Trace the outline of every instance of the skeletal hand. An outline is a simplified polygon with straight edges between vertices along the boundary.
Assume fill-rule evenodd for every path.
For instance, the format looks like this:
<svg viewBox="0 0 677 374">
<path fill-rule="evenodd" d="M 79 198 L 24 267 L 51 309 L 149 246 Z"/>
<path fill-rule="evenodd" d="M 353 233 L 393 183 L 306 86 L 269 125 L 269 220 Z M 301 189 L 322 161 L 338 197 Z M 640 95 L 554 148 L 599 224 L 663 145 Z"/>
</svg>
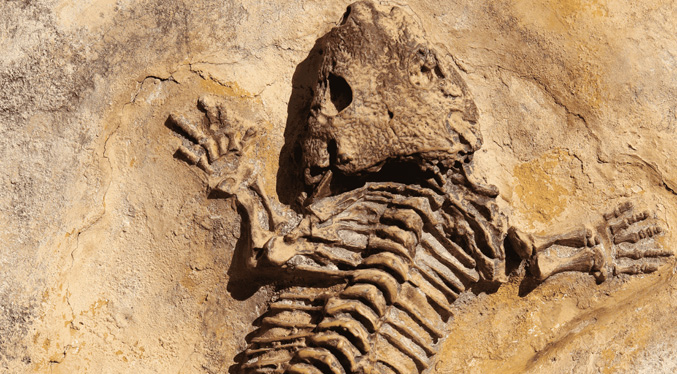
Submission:
<svg viewBox="0 0 677 374">
<path fill-rule="evenodd" d="M 256 171 L 257 167 L 249 160 L 243 156 L 257 134 L 254 125 L 258 120 L 243 118 L 251 114 L 254 109 L 237 103 L 228 103 L 223 99 L 213 96 L 203 96 L 198 101 L 198 108 L 205 114 L 201 119 L 193 120 L 193 116 L 178 114 L 170 114 L 169 121 L 173 124 L 178 135 L 183 141 L 178 151 L 187 161 L 200 167 L 207 175 L 210 188 L 234 197 L 237 204 L 243 208 L 250 241 L 246 243 L 245 256 L 248 266 L 255 266 L 257 251 L 264 247 L 277 232 L 283 221 L 282 217 L 273 210 L 270 200 L 262 186 L 260 177 Z M 261 217 L 268 217 L 264 221 Z"/>
<path fill-rule="evenodd" d="M 529 235 L 512 228 L 508 236 L 514 248 L 522 258 L 529 259 L 532 274 L 542 281 L 555 274 L 567 271 L 591 272 L 600 282 L 605 280 L 609 274 L 631 274 L 650 273 L 656 271 L 673 253 L 661 247 L 655 237 L 664 231 L 650 212 L 646 211 L 635 213 L 632 203 L 627 202 L 620 205 L 612 211 L 606 214 L 595 226 L 584 225 L 576 229 L 561 233 L 544 236 Z M 564 249 L 564 254 L 560 254 L 559 249 Z"/>
<path fill-rule="evenodd" d="M 646 211 L 635 213 L 632 203 L 628 202 L 620 205 L 613 211 L 604 215 L 603 232 L 608 236 L 607 240 L 609 247 L 607 251 L 607 270 L 612 270 L 615 275 L 623 273 L 628 274 L 654 273 L 669 257 L 674 255 L 671 251 L 663 249 L 656 239 L 664 230 L 650 212 Z"/>
<path fill-rule="evenodd" d="M 203 96 L 198 101 L 199 108 L 205 113 L 205 118 L 201 121 L 194 121 L 182 114 L 170 114 L 170 120 L 184 134 L 179 134 L 183 141 L 178 150 L 189 162 L 197 165 L 208 174 L 210 181 L 210 186 L 229 194 L 234 194 L 240 188 L 250 184 L 253 175 L 251 167 L 240 162 L 240 158 L 245 150 L 250 144 L 256 133 L 254 127 L 235 113 L 227 110 L 225 106 L 214 96 Z"/>
</svg>

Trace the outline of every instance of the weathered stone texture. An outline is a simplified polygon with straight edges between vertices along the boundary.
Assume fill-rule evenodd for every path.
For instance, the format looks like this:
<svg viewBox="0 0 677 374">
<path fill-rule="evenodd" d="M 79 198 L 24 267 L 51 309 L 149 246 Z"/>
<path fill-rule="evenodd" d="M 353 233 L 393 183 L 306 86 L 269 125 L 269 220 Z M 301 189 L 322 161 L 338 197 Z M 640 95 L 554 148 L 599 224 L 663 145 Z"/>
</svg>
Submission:
<svg viewBox="0 0 677 374">
<path fill-rule="evenodd" d="M 166 124 L 169 113 L 194 110 L 197 98 L 209 93 L 263 108 L 264 121 L 251 157 L 259 161 L 263 188 L 270 197 L 289 205 L 303 186 L 284 172 L 287 141 L 298 134 L 288 132 L 308 113 L 316 82 L 303 73 L 321 62 L 311 51 L 317 40 L 334 27 L 350 2 L 301 1 L 33 1 L 21 0 L 0 3 L 0 253 L 0 371 L 12 373 L 135 372 L 217 373 L 227 371 L 274 290 L 239 266 L 245 261 L 235 249 L 241 236 L 239 215 L 231 200 L 207 197 L 208 178 L 172 155 L 181 143 Z M 639 198 L 671 229 L 675 224 L 677 176 L 673 170 L 677 98 L 677 11 L 672 3 L 656 0 L 633 3 L 598 1 L 410 1 L 402 7 L 418 15 L 432 47 L 459 72 L 476 104 L 483 145 L 475 153 L 475 174 L 498 186 L 497 203 L 515 225 L 537 232 L 565 222 L 586 222 L 618 200 Z M 652 275 L 617 278 L 598 285 L 590 274 L 558 274 L 536 288 L 525 280 L 524 268 L 513 269 L 510 279 L 499 290 L 464 294 L 453 306 L 455 318 L 434 373 L 673 372 L 675 364 L 675 268 L 673 262 Z M 674 249 L 674 233 L 661 236 L 662 246 Z"/>
</svg>

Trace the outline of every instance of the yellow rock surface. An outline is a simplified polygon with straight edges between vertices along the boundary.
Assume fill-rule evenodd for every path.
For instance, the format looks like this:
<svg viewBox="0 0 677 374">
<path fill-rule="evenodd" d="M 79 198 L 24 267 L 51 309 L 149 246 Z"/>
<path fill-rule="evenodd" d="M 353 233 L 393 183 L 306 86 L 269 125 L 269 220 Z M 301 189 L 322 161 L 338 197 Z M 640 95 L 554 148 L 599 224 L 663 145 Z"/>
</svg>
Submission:
<svg viewBox="0 0 677 374">
<path fill-rule="evenodd" d="M 200 94 L 210 93 L 255 102 L 268 120 L 260 129 L 265 135 L 250 156 L 262 163 L 265 190 L 275 198 L 284 192 L 278 185 L 280 151 L 285 142 L 287 119 L 302 109 L 288 99 L 302 72 L 296 70 L 318 39 L 334 26 L 350 1 L 112 1 L 4 1 L 0 6 L 0 217 L 0 373 L 223 373 L 245 346 L 245 336 L 266 304 L 271 289 L 236 283 L 230 276 L 239 264 L 235 245 L 240 237 L 240 218 L 231 200 L 207 198 L 204 176 L 173 156 L 180 142 L 165 125 L 170 112 L 193 109 Z M 583 221 L 625 199 L 639 199 L 667 223 L 666 248 L 675 248 L 677 174 L 674 170 L 677 118 L 677 7 L 667 1 L 620 2 L 584 0 L 410 1 L 403 4 L 419 15 L 429 38 L 452 55 L 478 106 L 484 146 L 476 155 L 476 172 L 501 190 L 499 201 L 514 225 L 542 232 L 554 225 Z M 615 278 L 598 286 L 589 275 L 559 274 L 534 289 L 516 264 L 509 283 L 494 292 L 468 293 L 455 304 L 456 318 L 433 373 L 671 373 L 677 371 L 677 281 L 673 262 L 653 275 Z"/>
</svg>

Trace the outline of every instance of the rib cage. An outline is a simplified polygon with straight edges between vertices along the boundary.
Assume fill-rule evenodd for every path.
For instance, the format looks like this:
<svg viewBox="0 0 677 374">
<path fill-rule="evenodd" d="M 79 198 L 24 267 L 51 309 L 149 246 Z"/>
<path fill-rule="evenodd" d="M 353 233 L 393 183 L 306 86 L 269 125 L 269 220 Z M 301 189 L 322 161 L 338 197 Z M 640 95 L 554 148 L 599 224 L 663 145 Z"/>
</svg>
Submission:
<svg viewBox="0 0 677 374">
<path fill-rule="evenodd" d="M 244 361 L 241 367 L 243 373 L 282 373 L 295 352 L 299 349 L 306 346 L 305 339 L 312 335 L 315 327 L 321 316 L 328 289 L 304 288 L 291 288 L 283 290 L 275 301 L 270 303 L 268 311 L 260 318 L 260 325 L 249 341 L 249 346 L 245 353 Z"/>
<path fill-rule="evenodd" d="M 502 220 L 487 201 L 477 202 L 477 195 L 461 206 L 454 194 L 465 193 L 465 188 L 449 184 L 447 194 L 440 194 L 426 188 L 392 183 L 369 184 L 360 189 L 320 201 L 308 207 L 317 220 L 313 223 L 309 234 L 300 239 L 315 243 L 314 251 L 297 255 L 291 262 L 298 268 L 322 274 L 342 275 L 347 283 L 337 289 L 320 291 L 320 295 L 308 297 L 313 292 L 283 293 L 280 301 L 271 304 L 269 314 L 280 315 L 281 305 L 287 307 L 285 324 L 280 317 L 264 320 L 263 333 L 256 336 L 270 336 L 267 348 L 262 348 L 261 339 L 254 338 L 245 355 L 251 360 L 243 365 L 246 373 L 390 373 L 407 374 L 424 372 L 433 362 L 452 316 L 452 303 L 472 284 L 482 279 L 493 280 L 496 264 L 502 261 L 502 237 L 495 236 L 491 226 Z"/>
</svg>

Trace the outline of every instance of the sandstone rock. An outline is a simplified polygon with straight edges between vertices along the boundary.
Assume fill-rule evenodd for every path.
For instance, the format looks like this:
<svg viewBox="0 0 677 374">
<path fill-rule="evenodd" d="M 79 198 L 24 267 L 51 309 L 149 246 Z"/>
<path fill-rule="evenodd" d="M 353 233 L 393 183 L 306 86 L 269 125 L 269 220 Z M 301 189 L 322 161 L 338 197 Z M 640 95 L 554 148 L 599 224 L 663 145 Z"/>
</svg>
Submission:
<svg viewBox="0 0 677 374">
<path fill-rule="evenodd" d="M 304 180 L 286 174 L 292 129 L 307 116 L 315 82 L 304 73 L 321 62 L 312 47 L 337 24 L 349 1 L 329 3 L 310 0 L 289 2 L 129 2 L 10 1 L 2 4 L 0 75 L 0 244 L 0 367 L 4 372 L 203 373 L 227 371 L 274 290 L 242 269 L 240 215 L 230 199 L 208 198 L 205 175 L 172 155 L 181 143 L 165 124 L 170 113 L 195 109 L 197 98 L 208 93 L 258 106 L 266 119 L 258 130 L 263 135 L 251 153 L 261 164 L 262 185 L 277 212 L 284 215 Z M 417 15 L 438 56 L 458 70 L 476 104 L 483 145 L 474 155 L 475 173 L 499 188 L 497 203 L 514 224 L 537 232 L 562 223 L 588 221 L 620 200 L 639 199 L 670 227 L 674 227 L 676 177 L 674 171 L 676 59 L 674 5 L 656 0 L 636 4 L 570 1 L 429 2 L 411 0 L 401 6 Z M 455 321 L 433 372 L 672 372 L 674 365 L 675 284 L 673 263 L 651 275 L 613 279 L 597 286 L 591 275 L 562 273 L 533 289 L 518 267 L 502 288 L 465 294 L 454 305 Z M 661 240 L 664 248 L 675 248 L 670 230 Z"/>
</svg>

